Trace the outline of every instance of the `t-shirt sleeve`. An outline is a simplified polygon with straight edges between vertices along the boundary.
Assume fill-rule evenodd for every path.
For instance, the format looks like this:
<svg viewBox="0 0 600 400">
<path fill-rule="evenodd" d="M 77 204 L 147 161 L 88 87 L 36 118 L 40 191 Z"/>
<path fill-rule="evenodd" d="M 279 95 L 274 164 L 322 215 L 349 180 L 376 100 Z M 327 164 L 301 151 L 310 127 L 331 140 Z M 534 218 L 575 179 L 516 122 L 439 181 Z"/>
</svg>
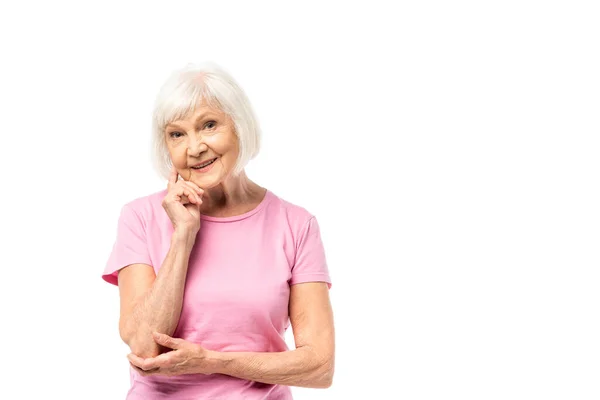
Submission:
<svg viewBox="0 0 600 400">
<path fill-rule="evenodd" d="M 331 289 L 331 281 L 319 227 L 316 217 L 312 216 L 303 228 L 296 246 L 296 253 L 295 262 L 291 271 L 292 276 L 290 280 L 290 285 L 306 282 L 326 282 Z"/>
<path fill-rule="evenodd" d="M 116 239 L 102 275 L 102 278 L 107 282 L 118 286 L 118 271 L 127 266 L 133 264 L 140 263 L 152 265 L 147 246 L 145 230 L 141 219 L 137 212 L 129 205 L 127 204 L 122 207 L 118 221 Z"/>
</svg>

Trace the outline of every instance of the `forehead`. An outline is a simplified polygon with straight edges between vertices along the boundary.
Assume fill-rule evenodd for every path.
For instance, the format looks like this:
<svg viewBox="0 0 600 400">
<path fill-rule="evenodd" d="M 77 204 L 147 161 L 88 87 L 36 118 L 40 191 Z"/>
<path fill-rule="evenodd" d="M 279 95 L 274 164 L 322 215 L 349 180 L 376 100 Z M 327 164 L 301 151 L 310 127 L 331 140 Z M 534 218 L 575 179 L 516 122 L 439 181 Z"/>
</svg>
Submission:
<svg viewBox="0 0 600 400">
<path fill-rule="evenodd" d="M 226 114 L 221 110 L 219 108 L 207 105 L 202 105 L 180 118 L 177 118 L 166 125 L 178 125 L 193 124 L 199 120 L 203 119 L 207 117 L 216 117 L 227 118 Z"/>
</svg>

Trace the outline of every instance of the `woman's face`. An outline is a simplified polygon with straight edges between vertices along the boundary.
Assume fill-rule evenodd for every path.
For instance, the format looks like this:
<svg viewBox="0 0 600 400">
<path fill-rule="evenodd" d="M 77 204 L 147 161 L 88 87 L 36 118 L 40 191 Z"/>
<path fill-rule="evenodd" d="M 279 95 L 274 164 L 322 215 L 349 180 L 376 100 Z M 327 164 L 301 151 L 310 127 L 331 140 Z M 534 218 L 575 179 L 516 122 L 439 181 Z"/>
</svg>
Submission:
<svg viewBox="0 0 600 400">
<path fill-rule="evenodd" d="M 226 178 L 234 168 L 239 152 L 238 141 L 231 118 L 219 109 L 202 105 L 191 114 L 180 120 L 174 121 L 167 125 L 164 132 L 168 150 L 174 165 L 183 179 L 191 181 L 205 190 L 216 186 Z M 214 160 L 208 167 L 194 168 L 197 164 L 202 164 Z"/>
</svg>

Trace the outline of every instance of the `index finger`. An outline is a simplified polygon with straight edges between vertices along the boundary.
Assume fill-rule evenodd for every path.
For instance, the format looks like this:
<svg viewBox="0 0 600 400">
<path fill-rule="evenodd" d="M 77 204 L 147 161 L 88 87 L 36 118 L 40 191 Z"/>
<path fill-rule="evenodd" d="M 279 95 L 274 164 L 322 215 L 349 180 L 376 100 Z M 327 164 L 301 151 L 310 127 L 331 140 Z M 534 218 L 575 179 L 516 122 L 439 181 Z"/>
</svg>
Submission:
<svg viewBox="0 0 600 400">
<path fill-rule="evenodd" d="M 169 181 L 170 184 L 174 184 L 177 182 L 178 178 L 178 172 L 175 166 L 173 165 L 170 172 Z"/>
</svg>

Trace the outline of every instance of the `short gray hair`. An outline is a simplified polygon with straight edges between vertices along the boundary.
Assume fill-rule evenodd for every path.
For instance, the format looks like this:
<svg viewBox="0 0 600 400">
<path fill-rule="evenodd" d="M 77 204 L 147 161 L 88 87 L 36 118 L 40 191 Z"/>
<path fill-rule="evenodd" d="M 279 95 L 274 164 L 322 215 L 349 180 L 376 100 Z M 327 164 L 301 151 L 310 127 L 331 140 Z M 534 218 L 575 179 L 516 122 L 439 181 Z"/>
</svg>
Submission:
<svg viewBox="0 0 600 400">
<path fill-rule="evenodd" d="M 172 163 L 165 140 L 164 133 L 166 126 L 173 121 L 183 118 L 196 109 L 205 101 L 209 106 L 220 109 L 232 119 L 239 144 L 239 155 L 233 170 L 233 176 L 238 175 L 248 163 L 252 159 L 259 153 L 261 141 L 261 132 L 259 124 L 248 98 L 243 90 L 229 73 L 214 62 L 207 61 L 199 64 L 190 63 L 184 67 L 173 72 L 160 89 L 155 101 L 152 122 L 152 153 L 153 165 L 158 174 L 168 180 Z"/>
</svg>

